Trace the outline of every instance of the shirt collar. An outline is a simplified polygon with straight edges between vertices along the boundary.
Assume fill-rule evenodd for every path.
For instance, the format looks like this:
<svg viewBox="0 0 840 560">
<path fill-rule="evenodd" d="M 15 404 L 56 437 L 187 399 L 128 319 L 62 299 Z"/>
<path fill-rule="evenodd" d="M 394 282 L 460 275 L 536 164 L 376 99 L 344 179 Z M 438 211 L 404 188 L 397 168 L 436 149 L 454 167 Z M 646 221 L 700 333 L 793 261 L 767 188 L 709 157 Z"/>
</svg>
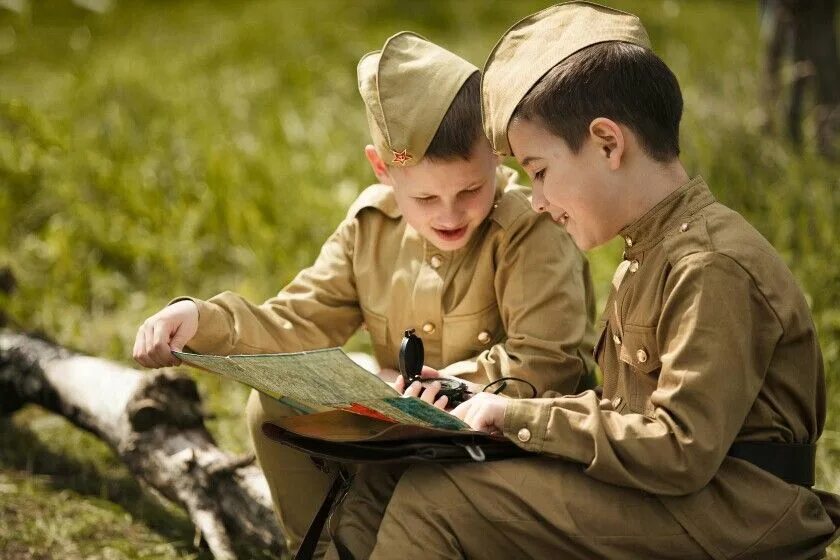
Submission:
<svg viewBox="0 0 840 560">
<path fill-rule="evenodd" d="M 654 246 L 662 240 L 668 232 L 686 217 L 715 202 L 714 196 L 701 176 L 697 176 L 675 190 L 639 219 L 622 229 L 618 234 L 624 239 L 625 247 L 625 259 L 629 259 Z"/>
</svg>

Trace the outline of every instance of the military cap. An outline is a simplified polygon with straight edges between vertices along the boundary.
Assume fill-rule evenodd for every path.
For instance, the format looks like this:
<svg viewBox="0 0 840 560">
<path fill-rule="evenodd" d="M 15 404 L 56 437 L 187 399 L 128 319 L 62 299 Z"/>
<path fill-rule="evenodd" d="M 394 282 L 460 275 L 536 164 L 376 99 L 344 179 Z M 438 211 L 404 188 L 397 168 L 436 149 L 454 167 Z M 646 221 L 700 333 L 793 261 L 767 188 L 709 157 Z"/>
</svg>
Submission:
<svg viewBox="0 0 840 560">
<path fill-rule="evenodd" d="M 386 163 L 403 166 L 414 165 L 421 161 L 441 122 L 459 90 L 471 75 L 479 71 L 476 66 L 414 33 L 403 31 L 389 38 L 381 50 L 368 53 L 360 60 L 357 70 L 359 90 L 364 101 L 372 139 L 379 155 Z"/>
<path fill-rule="evenodd" d="M 482 113 L 485 132 L 497 154 L 512 155 L 507 137 L 507 130 L 516 108 L 523 98 L 540 79 L 555 66 L 576 52 L 594 44 L 611 41 L 627 42 L 650 49 L 649 37 L 637 16 L 589 2 L 576 1 L 555 5 L 529 16 L 516 23 L 501 37 L 487 59 L 482 80 Z"/>
</svg>

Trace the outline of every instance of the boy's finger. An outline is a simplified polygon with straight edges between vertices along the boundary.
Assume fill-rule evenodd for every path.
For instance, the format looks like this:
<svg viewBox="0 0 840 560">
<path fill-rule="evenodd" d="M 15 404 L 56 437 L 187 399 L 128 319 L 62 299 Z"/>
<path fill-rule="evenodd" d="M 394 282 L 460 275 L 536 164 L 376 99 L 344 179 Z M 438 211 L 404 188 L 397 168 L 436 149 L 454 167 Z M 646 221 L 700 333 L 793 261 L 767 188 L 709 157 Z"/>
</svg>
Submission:
<svg viewBox="0 0 840 560">
<path fill-rule="evenodd" d="M 442 377 L 440 373 L 436 370 L 428 366 L 424 365 L 421 370 L 420 374 L 422 378 L 426 379 L 433 378 Z"/>
<path fill-rule="evenodd" d="M 150 365 L 147 367 L 157 367 L 154 357 L 154 338 L 153 323 L 148 323 L 143 326 L 144 333 L 145 347 L 144 351 L 147 361 Z"/>
<path fill-rule="evenodd" d="M 164 367 L 172 364 L 174 360 L 169 345 L 169 330 L 164 322 L 157 322 L 153 328 L 153 333 L 154 341 L 152 353 L 153 359 L 159 367 Z"/>
<path fill-rule="evenodd" d="M 393 385 L 395 390 L 400 393 L 403 393 L 405 389 L 405 383 L 404 379 L 401 374 L 395 380 Z"/>
<path fill-rule="evenodd" d="M 422 386 L 419 381 L 415 381 L 408 386 L 402 395 L 405 397 L 417 397 L 422 389 Z"/>
<path fill-rule="evenodd" d="M 173 361 L 180 364 L 180 360 L 171 355 L 171 351 L 182 351 L 187 342 L 189 342 L 189 338 L 185 335 L 184 328 L 185 328 L 183 323 L 180 324 L 171 335 L 171 339 L 168 344 L 170 351 L 170 356 Z"/>
<path fill-rule="evenodd" d="M 476 420 L 484 406 L 479 405 L 472 407 L 465 416 L 464 421 L 466 423 L 474 429 L 479 429 L 479 426 L 476 425 Z"/>
<path fill-rule="evenodd" d="M 465 401 L 455 407 L 450 413 L 462 420 L 464 420 L 467 413 L 472 406 L 472 401 Z"/>
<path fill-rule="evenodd" d="M 169 365 L 179 365 L 183 362 L 173 354 L 173 351 L 182 351 L 185 345 L 188 340 L 182 340 L 183 336 L 178 334 L 181 332 L 181 326 L 172 333 L 171 339 L 167 345 L 167 353 L 169 361 Z"/>
<path fill-rule="evenodd" d="M 145 340 L 143 327 L 141 326 L 138 330 L 136 335 L 135 342 L 133 350 L 133 357 L 137 363 L 145 367 L 149 367 L 147 364 L 145 354 Z"/>
<path fill-rule="evenodd" d="M 441 388 L 440 382 L 435 381 L 425 387 L 420 399 L 430 404 L 433 404 Z"/>
<path fill-rule="evenodd" d="M 449 400 L 447 395 L 443 395 L 437 399 L 434 403 L 434 406 L 440 409 L 445 411 Z"/>
</svg>

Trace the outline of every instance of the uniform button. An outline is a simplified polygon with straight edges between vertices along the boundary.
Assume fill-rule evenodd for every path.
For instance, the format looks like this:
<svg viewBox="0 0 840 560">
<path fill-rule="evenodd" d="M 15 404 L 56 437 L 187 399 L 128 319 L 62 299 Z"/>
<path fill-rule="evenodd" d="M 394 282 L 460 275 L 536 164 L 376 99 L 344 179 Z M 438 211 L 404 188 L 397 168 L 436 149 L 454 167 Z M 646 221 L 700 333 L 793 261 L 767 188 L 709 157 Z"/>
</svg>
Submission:
<svg viewBox="0 0 840 560">
<path fill-rule="evenodd" d="M 621 343 L 621 339 L 619 335 L 615 334 L 614 333 L 612 338 L 614 343 L 618 345 L 622 344 Z"/>
<path fill-rule="evenodd" d="M 625 243 L 627 247 L 632 247 L 633 245 L 633 240 L 628 236 L 626 236 L 625 239 Z"/>
<path fill-rule="evenodd" d="M 497 209 L 499 206 L 498 202 L 493 204 L 493 209 Z"/>
<path fill-rule="evenodd" d="M 477 337 L 478 341 L 482 344 L 486 344 L 490 342 L 491 338 L 490 333 L 486 331 L 483 331 L 479 333 Z"/>
<path fill-rule="evenodd" d="M 639 363 L 644 363 L 648 360 L 648 356 L 647 352 L 643 349 L 638 349 L 636 355 L 637 359 Z"/>
<path fill-rule="evenodd" d="M 430 259 L 430 263 L 432 267 L 432 268 L 436 269 L 440 267 L 442 265 L 443 261 L 442 257 L 439 255 L 433 255 Z"/>
<path fill-rule="evenodd" d="M 639 263 L 637 260 L 633 260 L 629 267 L 629 271 L 632 273 L 636 273 L 639 268 Z"/>
<path fill-rule="evenodd" d="M 618 396 L 612 400 L 612 405 L 614 409 L 617 409 L 621 404 L 623 402 L 622 397 Z"/>
<path fill-rule="evenodd" d="M 517 433 L 517 437 L 520 442 L 524 443 L 528 442 L 531 438 L 531 433 L 529 429 L 525 428 L 521 428 Z"/>
<path fill-rule="evenodd" d="M 427 322 L 422 326 L 422 330 L 427 334 L 431 334 L 436 330 L 436 326 L 432 323 L 431 322 Z"/>
<path fill-rule="evenodd" d="M 679 229 L 681 233 L 682 232 L 686 232 L 689 228 L 689 224 L 687 223 L 682 223 Z"/>
</svg>

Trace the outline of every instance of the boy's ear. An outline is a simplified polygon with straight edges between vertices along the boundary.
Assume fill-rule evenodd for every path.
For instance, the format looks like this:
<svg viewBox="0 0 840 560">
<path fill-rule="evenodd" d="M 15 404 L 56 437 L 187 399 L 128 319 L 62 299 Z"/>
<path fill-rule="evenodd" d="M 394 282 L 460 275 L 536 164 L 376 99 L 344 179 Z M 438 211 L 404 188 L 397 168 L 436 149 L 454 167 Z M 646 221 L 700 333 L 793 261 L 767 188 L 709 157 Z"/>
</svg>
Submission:
<svg viewBox="0 0 840 560">
<path fill-rule="evenodd" d="M 364 148 L 365 154 L 378 181 L 383 184 L 394 186 L 394 182 L 392 178 L 388 167 L 379 155 L 374 146 L 369 144 Z"/>
<path fill-rule="evenodd" d="M 610 119 L 600 117 L 593 120 L 589 125 L 590 138 L 595 144 L 599 151 L 608 161 L 609 168 L 613 171 L 617 170 L 620 166 L 625 148 L 625 139 L 624 134 L 620 126 L 614 121 Z"/>
</svg>

